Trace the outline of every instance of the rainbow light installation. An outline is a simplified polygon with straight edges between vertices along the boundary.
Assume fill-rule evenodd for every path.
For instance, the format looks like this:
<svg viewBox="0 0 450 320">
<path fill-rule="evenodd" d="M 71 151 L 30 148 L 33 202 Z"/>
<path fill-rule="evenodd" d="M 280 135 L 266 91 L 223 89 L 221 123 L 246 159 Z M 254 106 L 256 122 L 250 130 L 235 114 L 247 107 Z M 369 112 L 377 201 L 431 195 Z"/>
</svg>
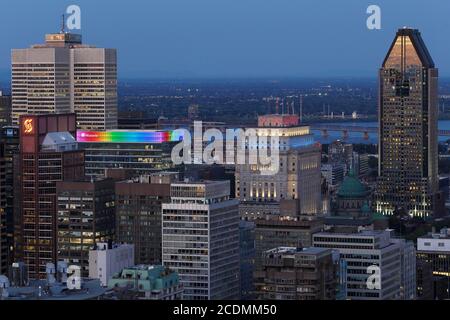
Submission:
<svg viewBox="0 0 450 320">
<path fill-rule="evenodd" d="M 108 143 L 154 143 L 156 144 L 168 142 L 177 142 L 183 140 L 183 131 L 173 131 L 77 131 L 77 142 Z"/>
</svg>

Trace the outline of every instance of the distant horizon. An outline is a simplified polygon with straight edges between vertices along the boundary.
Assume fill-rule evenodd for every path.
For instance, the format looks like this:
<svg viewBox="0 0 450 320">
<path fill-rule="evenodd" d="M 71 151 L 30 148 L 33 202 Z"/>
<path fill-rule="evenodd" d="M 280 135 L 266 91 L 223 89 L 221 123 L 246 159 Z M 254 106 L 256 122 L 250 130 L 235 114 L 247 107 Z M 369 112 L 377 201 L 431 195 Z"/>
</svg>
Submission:
<svg viewBox="0 0 450 320">
<path fill-rule="evenodd" d="M 81 7 L 81 29 L 74 32 L 82 34 L 84 43 L 106 48 L 118 48 L 118 70 L 120 79 L 144 79 L 291 78 L 332 78 L 375 77 L 397 30 L 405 25 L 419 29 L 436 65 L 443 77 L 450 77 L 450 43 L 445 37 L 450 31 L 447 19 L 450 3 L 439 0 L 400 0 L 396 1 L 378 0 L 376 4 L 381 8 L 381 30 L 369 30 L 366 25 L 368 5 L 374 4 L 367 0 L 349 0 L 338 2 L 334 0 L 321 0 L 319 5 L 314 1 L 267 0 L 263 2 L 256 0 L 239 1 L 179 0 L 154 0 L 150 1 L 128 0 L 125 6 L 122 1 L 52 0 L 41 0 L 38 5 L 32 0 L 4 0 L 0 25 L 3 29 L 8 31 L 0 44 L 0 69 L 5 73 L 9 69 L 11 49 L 24 48 L 43 41 L 45 34 L 59 32 L 62 15 L 69 5 L 75 4 Z"/>
</svg>

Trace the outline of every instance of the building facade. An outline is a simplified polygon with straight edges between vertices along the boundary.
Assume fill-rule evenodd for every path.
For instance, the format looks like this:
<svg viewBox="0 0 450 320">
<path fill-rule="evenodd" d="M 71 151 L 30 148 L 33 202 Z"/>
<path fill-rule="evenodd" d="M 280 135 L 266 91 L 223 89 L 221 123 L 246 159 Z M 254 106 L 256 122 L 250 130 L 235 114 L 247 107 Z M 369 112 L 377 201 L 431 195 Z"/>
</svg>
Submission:
<svg viewBox="0 0 450 320">
<path fill-rule="evenodd" d="M 47 34 L 45 44 L 35 45 L 27 49 L 12 49 L 12 124 L 18 124 L 20 115 L 27 114 L 67 113 L 72 112 L 77 113 L 78 128 L 88 130 L 108 130 L 117 128 L 117 56 L 115 49 L 106 49 L 83 45 L 81 35 L 62 32 L 58 34 Z"/>
<path fill-rule="evenodd" d="M 342 260 L 346 261 L 347 271 L 347 279 L 346 298 L 352 300 L 383 300 L 414 299 L 416 278 L 415 260 L 410 255 L 415 252 L 411 244 L 395 239 L 391 239 L 390 231 L 376 231 L 366 230 L 357 233 L 337 233 L 321 232 L 313 235 L 313 243 L 314 247 L 326 248 L 338 250 Z"/>
<path fill-rule="evenodd" d="M 323 230 L 323 218 L 305 216 L 299 217 L 284 217 L 274 216 L 267 219 L 259 219 L 255 220 L 255 262 L 254 266 L 255 270 L 260 270 L 262 267 L 262 263 L 265 252 L 277 247 L 312 247 L 312 235 Z"/>
<path fill-rule="evenodd" d="M 58 261 L 64 261 L 70 265 L 76 265 L 81 267 L 81 277 L 88 277 L 89 273 L 89 251 L 98 243 L 102 243 L 114 240 L 115 234 L 115 189 L 114 181 L 110 179 L 95 181 L 77 180 L 71 181 L 67 180 L 56 183 L 57 201 L 57 255 Z"/>
<path fill-rule="evenodd" d="M 162 263 L 162 203 L 170 203 L 170 184 L 178 180 L 178 173 L 167 173 L 165 174 L 157 174 L 150 176 L 142 176 L 138 178 L 125 181 L 117 182 L 115 187 L 116 193 L 116 238 L 118 242 L 133 244 L 135 249 L 135 258 L 137 264 L 155 265 Z"/>
<path fill-rule="evenodd" d="M 16 192 L 21 194 L 17 221 L 19 231 L 18 240 L 22 245 L 21 252 L 17 252 L 16 259 L 24 261 L 27 266 L 30 279 L 46 278 L 46 263 L 56 263 L 57 255 L 57 232 L 56 228 L 57 198 L 56 186 L 57 182 L 67 179 L 73 179 L 84 176 L 84 152 L 78 149 L 74 136 L 76 136 L 76 118 L 74 114 L 61 114 L 59 115 L 33 115 L 20 117 L 20 155 L 18 172 L 21 172 L 19 184 L 19 188 Z"/>
<path fill-rule="evenodd" d="M 433 299 L 450 299 L 450 229 L 444 227 L 439 233 L 433 232 L 417 239 L 417 260 L 426 265 L 428 265 L 421 268 L 426 271 L 427 267 L 431 269 L 432 274 L 433 292 Z"/>
<path fill-rule="evenodd" d="M 107 170 L 116 169 L 128 169 L 133 171 L 135 175 L 148 175 L 155 172 L 175 169 L 171 156 L 172 148 L 184 137 L 176 131 L 138 130 L 131 131 L 113 130 L 110 131 L 78 131 L 77 138 L 81 148 L 85 150 L 86 158 L 86 176 L 105 177 Z"/>
<path fill-rule="evenodd" d="M 337 278 L 336 265 L 333 261 L 332 250 L 320 248 L 307 248 L 301 249 L 293 247 L 278 247 L 264 253 L 263 270 L 255 273 L 255 284 L 258 299 L 263 300 L 335 300 L 338 280 Z"/>
<path fill-rule="evenodd" d="M 171 203 L 162 203 L 162 235 L 163 265 L 178 273 L 184 289 L 184 299 L 191 300 L 212 300 L 239 299 L 240 295 L 239 236 L 239 224 L 238 201 L 230 198 L 230 185 L 228 181 L 206 181 L 200 182 L 171 183 Z"/>
<path fill-rule="evenodd" d="M 109 282 L 115 274 L 126 268 L 131 267 L 135 265 L 134 250 L 134 246 L 130 244 L 116 244 L 111 241 L 104 243 L 96 243 L 89 252 L 88 261 L 89 271 L 88 273 L 90 278 L 96 279 L 100 279 L 102 286 L 108 286 Z"/>
<path fill-rule="evenodd" d="M 0 127 L 8 126 L 11 125 L 11 96 L 6 95 L 5 96 L 1 90 L 0 92 Z"/>
<path fill-rule="evenodd" d="M 19 128 L 15 126 L 5 126 L 0 129 L 0 194 L 1 207 L 3 210 L 4 225 L 5 227 L 3 236 L 6 237 L 6 248 L 4 252 L 7 254 L 7 258 L 5 262 L 7 265 L 11 265 L 14 259 L 14 253 L 15 249 L 14 240 L 14 236 L 15 198 L 19 198 L 14 192 L 14 184 L 17 178 L 18 173 L 14 166 L 14 159 L 17 159 L 19 152 Z"/>
<path fill-rule="evenodd" d="M 439 193 L 438 176 L 438 167 L 437 104 L 438 72 L 418 30 L 405 28 L 398 31 L 379 72 L 379 176 L 375 198 L 375 210 L 385 215 L 391 215 L 397 210 L 402 210 L 411 215 L 425 218 L 438 213 L 441 209 L 442 197 Z"/>
<path fill-rule="evenodd" d="M 240 213 L 242 217 L 255 218 L 280 213 L 280 207 L 284 203 L 291 208 L 291 215 L 298 215 L 302 214 L 315 215 L 322 213 L 320 176 L 321 149 L 319 144 L 315 143 L 308 126 L 299 126 L 298 116 L 292 115 L 265 115 L 258 118 L 259 127 L 254 129 L 259 138 L 279 136 L 279 169 L 277 173 L 269 175 L 261 174 L 266 167 L 259 164 L 236 164 L 236 198 L 240 200 Z M 246 145 L 246 160 L 252 150 L 258 149 L 258 145 L 254 145 L 249 139 Z M 256 142 L 262 145 L 263 141 Z"/>
</svg>

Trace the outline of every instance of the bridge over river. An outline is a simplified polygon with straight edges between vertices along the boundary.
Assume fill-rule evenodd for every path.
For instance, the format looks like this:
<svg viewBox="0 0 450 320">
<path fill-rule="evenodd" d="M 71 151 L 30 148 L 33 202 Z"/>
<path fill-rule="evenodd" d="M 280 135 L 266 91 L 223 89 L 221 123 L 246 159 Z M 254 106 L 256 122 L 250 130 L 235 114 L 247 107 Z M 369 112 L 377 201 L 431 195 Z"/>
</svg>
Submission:
<svg viewBox="0 0 450 320">
<path fill-rule="evenodd" d="M 347 139 L 349 137 L 349 133 L 361 133 L 364 139 L 368 140 L 370 138 L 370 134 L 378 134 L 378 127 L 372 126 L 365 127 L 363 126 L 358 126 L 350 125 L 346 126 L 345 124 L 340 125 L 332 124 L 311 124 L 310 126 L 311 130 L 316 131 L 320 131 L 323 137 L 327 137 L 329 134 L 329 132 L 341 132 L 343 139 Z M 438 135 L 442 137 L 450 137 L 450 130 L 438 130 Z"/>
</svg>

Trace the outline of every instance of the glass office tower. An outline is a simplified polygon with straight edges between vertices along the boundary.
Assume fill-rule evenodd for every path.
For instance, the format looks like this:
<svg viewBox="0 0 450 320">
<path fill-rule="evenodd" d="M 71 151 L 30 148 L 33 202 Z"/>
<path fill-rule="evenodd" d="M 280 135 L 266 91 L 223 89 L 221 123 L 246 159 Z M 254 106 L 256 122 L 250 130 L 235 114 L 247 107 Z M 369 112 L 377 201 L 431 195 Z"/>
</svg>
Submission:
<svg viewBox="0 0 450 320">
<path fill-rule="evenodd" d="M 428 217 L 438 212 L 440 200 L 438 181 L 437 118 L 437 92 L 438 72 L 418 30 L 403 28 L 398 31 L 380 70 L 379 94 L 379 178 L 375 198 L 375 207 L 376 211 L 385 215 L 391 215 L 397 212 L 403 212 L 413 216 Z"/>
</svg>

